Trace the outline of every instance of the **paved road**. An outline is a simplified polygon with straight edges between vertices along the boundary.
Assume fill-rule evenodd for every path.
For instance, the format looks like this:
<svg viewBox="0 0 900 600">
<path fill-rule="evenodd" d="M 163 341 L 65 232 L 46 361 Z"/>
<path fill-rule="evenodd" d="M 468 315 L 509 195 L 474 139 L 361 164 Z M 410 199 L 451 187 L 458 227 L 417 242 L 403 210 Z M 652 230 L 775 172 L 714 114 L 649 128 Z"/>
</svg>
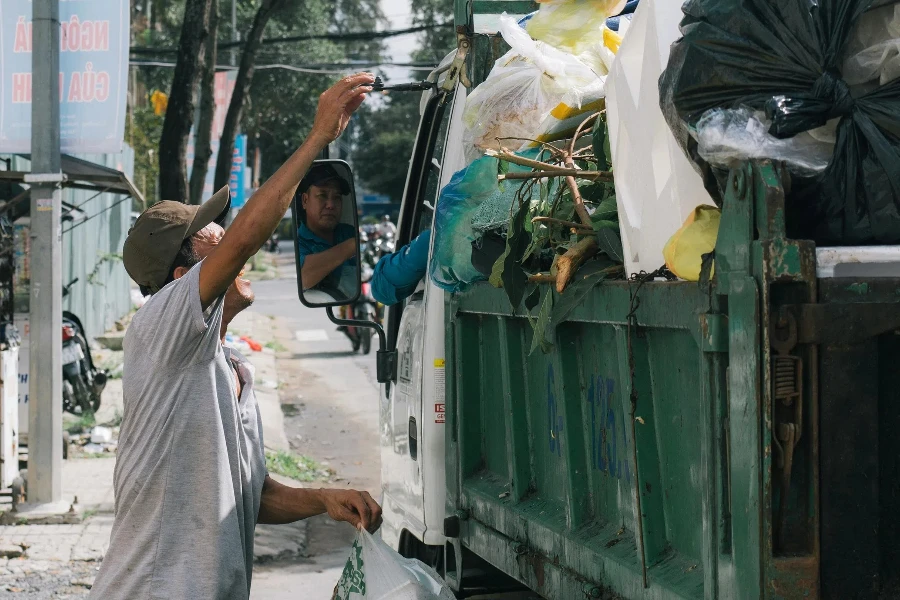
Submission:
<svg viewBox="0 0 900 600">
<path fill-rule="evenodd" d="M 324 462 L 336 471 L 338 479 L 333 485 L 368 490 L 377 500 L 380 495 L 380 460 L 378 444 L 378 389 L 374 349 L 368 357 L 352 353 L 349 342 L 327 318 L 324 309 L 308 309 L 298 301 L 292 256 L 283 251 L 279 258 L 279 279 L 253 283 L 257 299 L 252 310 L 276 319 L 280 341 L 287 350 L 278 354 L 280 395 L 285 414 L 285 427 L 288 439 L 295 451 Z M 308 535 L 306 558 L 256 566 L 250 600 L 328 600 L 345 564 L 354 532 L 349 526 L 334 523 L 324 517 L 311 520 Z M 494 600 L 534 600 L 536 596 L 530 593 L 489 596 Z"/>
<path fill-rule="evenodd" d="M 253 283 L 256 299 L 252 310 L 275 318 L 278 339 L 286 350 L 278 354 L 280 390 L 287 436 L 293 450 L 318 460 L 334 470 L 338 479 L 329 485 L 369 490 L 377 499 L 380 486 L 380 463 L 378 449 L 378 388 L 375 378 L 375 353 L 365 356 L 352 353 L 349 340 L 328 320 L 324 310 L 306 308 L 299 302 L 292 258 L 284 251 L 279 257 L 279 279 Z M 251 596 L 253 600 L 329 599 L 346 561 L 355 531 L 345 524 L 336 524 L 324 517 L 311 520 L 307 540 L 307 558 L 289 560 L 255 567 Z"/>
</svg>

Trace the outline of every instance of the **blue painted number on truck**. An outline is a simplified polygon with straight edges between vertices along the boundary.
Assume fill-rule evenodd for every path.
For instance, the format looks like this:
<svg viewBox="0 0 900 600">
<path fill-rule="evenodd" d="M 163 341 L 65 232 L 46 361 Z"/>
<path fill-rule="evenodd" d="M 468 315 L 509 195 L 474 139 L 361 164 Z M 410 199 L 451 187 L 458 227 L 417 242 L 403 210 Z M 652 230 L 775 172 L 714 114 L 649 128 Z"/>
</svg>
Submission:
<svg viewBox="0 0 900 600">
<path fill-rule="evenodd" d="M 590 406 L 591 463 L 593 468 L 607 473 L 617 478 L 631 482 L 631 475 L 629 458 L 626 452 L 624 418 L 618 416 L 613 396 L 616 387 L 614 379 L 597 376 L 592 378 L 589 386 L 587 399 Z M 623 442 L 620 447 L 620 436 Z"/>
</svg>

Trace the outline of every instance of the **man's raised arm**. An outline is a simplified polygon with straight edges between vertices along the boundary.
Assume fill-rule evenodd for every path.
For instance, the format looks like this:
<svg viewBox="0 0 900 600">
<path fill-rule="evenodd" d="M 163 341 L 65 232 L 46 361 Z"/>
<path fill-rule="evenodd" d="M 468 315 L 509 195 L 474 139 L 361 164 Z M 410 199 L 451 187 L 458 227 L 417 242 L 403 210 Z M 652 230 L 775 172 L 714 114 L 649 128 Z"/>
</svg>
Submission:
<svg viewBox="0 0 900 600">
<path fill-rule="evenodd" d="M 352 115 L 372 89 L 374 75 L 361 73 L 343 79 L 320 96 L 316 117 L 309 136 L 295 152 L 263 185 L 247 202 L 226 232 L 222 240 L 205 259 L 200 274 L 200 298 L 204 310 L 228 289 L 248 261 L 269 238 L 288 209 L 295 189 L 321 151 L 344 131 Z"/>
</svg>

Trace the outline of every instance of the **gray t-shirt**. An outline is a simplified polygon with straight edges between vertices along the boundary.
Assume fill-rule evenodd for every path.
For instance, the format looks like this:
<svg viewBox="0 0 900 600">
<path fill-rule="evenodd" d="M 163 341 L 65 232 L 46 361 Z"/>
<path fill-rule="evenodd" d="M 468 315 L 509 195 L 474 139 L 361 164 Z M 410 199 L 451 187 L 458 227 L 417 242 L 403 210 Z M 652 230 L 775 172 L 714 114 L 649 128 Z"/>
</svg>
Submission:
<svg viewBox="0 0 900 600">
<path fill-rule="evenodd" d="M 220 298 L 204 313 L 199 296 L 200 264 L 152 296 L 134 317 L 125 338 L 124 409 L 114 476 L 115 518 L 110 544 L 90 596 L 99 600 L 188 599 L 248 599 L 251 581 L 254 534 L 266 471 L 261 420 L 253 390 L 252 367 L 239 354 L 222 346 L 220 338 L 224 299 Z M 243 383 L 241 399 L 236 398 L 236 381 L 229 361 L 235 361 Z"/>
</svg>

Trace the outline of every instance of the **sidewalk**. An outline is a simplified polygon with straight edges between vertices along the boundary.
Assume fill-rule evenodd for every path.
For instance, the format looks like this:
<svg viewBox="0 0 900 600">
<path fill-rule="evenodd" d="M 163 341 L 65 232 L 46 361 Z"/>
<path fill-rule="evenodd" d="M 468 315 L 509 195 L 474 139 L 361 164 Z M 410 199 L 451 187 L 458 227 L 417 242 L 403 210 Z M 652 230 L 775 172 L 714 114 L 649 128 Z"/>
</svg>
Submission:
<svg viewBox="0 0 900 600">
<path fill-rule="evenodd" d="M 114 453 L 105 458 L 103 454 L 88 458 L 71 458 L 63 463 L 63 489 L 65 498 L 77 498 L 76 509 L 84 520 L 77 524 L 29 525 L 0 526 L 0 598 L 42 598 L 81 597 L 87 594 L 108 546 L 113 520 L 114 506 L 113 475 L 115 463 Z M 255 368 L 255 387 L 264 429 L 263 434 L 267 450 L 289 450 L 278 392 L 279 384 L 276 365 L 273 322 L 265 316 L 246 311 L 231 324 L 230 331 L 238 336 L 246 336 L 264 346 L 261 352 L 240 349 Z M 306 546 L 306 523 L 283 526 L 257 526 L 255 543 L 255 558 L 257 563 L 273 561 L 290 556 L 302 556 Z M 117 426 L 123 411 L 121 379 L 111 379 L 104 392 L 102 405 L 96 416 L 96 423 Z M 116 352 L 100 351 L 102 359 L 116 361 Z M 304 485 L 282 477 L 275 477 L 284 483 L 298 487 Z M 0 510 L 8 510 L 9 504 L 0 504 Z M 79 454 L 73 446 L 72 455 Z"/>
</svg>

